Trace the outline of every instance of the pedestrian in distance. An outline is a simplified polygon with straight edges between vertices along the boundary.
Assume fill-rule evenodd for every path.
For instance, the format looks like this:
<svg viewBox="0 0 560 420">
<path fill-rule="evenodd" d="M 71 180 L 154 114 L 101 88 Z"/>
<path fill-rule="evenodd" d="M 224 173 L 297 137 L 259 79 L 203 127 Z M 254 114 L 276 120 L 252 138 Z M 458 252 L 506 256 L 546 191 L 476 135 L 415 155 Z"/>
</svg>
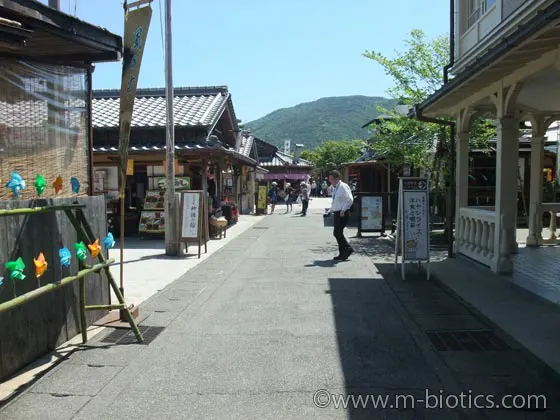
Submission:
<svg viewBox="0 0 560 420">
<path fill-rule="evenodd" d="M 278 200 L 278 186 L 277 182 L 272 182 L 272 186 L 268 193 L 268 197 L 271 205 L 271 215 L 274 214 L 275 207 Z"/>
<path fill-rule="evenodd" d="M 305 182 L 301 182 L 300 189 L 301 187 L 300 194 L 302 195 L 300 195 L 302 203 L 302 216 L 306 216 L 307 211 L 309 203 L 309 190 L 308 186 Z"/>
<path fill-rule="evenodd" d="M 335 170 L 330 173 L 329 180 L 332 186 L 332 204 L 329 213 L 332 213 L 334 217 L 334 226 L 333 235 L 337 241 L 339 251 L 339 255 L 335 256 L 333 260 L 342 261 L 347 260 L 353 252 L 353 248 L 349 244 L 344 235 L 344 229 L 348 222 L 349 216 L 349 212 L 353 204 L 353 196 L 350 187 L 342 181 L 340 172 Z"/>
<path fill-rule="evenodd" d="M 293 202 L 296 200 L 293 200 L 294 189 L 291 185 L 290 183 L 286 183 L 286 186 L 284 192 L 285 192 L 286 212 L 286 213 L 291 212 L 293 207 Z"/>
</svg>

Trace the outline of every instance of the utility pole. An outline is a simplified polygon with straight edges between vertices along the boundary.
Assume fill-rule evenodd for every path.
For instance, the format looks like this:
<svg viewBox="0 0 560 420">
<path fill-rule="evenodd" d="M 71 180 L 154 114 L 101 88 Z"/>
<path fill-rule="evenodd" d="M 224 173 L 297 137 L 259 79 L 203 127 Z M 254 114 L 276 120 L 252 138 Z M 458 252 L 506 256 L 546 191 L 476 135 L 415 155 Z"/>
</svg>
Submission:
<svg viewBox="0 0 560 420">
<path fill-rule="evenodd" d="M 57 10 L 60 10 L 60 0 L 49 0 L 48 5 L 50 5 L 48 6 Z"/>
<path fill-rule="evenodd" d="M 173 110 L 174 98 L 172 71 L 172 21 L 171 0 L 166 0 L 165 15 L 166 15 L 165 36 L 165 63 L 166 85 L 167 124 L 166 141 L 166 193 L 165 200 L 166 204 L 165 221 L 165 241 L 166 255 L 171 256 L 179 256 L 179 251 L 177 222 L 177 210 L 175 204 L 175 151 Z"/>
</svg>

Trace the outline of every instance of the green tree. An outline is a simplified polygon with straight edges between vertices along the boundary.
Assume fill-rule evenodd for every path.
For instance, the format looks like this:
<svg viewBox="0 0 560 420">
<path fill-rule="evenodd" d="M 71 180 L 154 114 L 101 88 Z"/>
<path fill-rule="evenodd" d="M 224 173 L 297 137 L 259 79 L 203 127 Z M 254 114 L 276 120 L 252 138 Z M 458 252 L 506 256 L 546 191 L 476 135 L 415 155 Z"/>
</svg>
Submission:
<svg viewBox="0 0 560 420">
<path fill-rule="evenodd" d="M 449 137 L 440 125 L 421 122 L 407 117 L 392 110 L 382 110 L 392 117 L 377 125 L 375 133 L 375 142 L 370 146 L 379 154 L 385 156 L 388 161 L 397 166 L 411 165 L 416 168 L 430 168 L 432 173 L 432 185 L 435 190 L 435 199 L 439 201 L 438 197 L 447 189 L 449 177 Z M 413 29 L 405 41 L 405 51 L 396 54 L 396 58 L 390 58 L 376 51 L 366 51 L 363 55 L 381 65 L 394 83 L 387 93 L 400 104 L 410 107 L 423 101 L 443 85 L 443 68 L 449 61 L 449 39 L 445 36 L 439 36 L 429 40 L 421 30 Z M 483 148 L 487 145 L 487 141 L 495 135 L 495 129 L 488 120 L 474 120 L 471 131 L 473 147 Z"/>
<path fill-rule="evenodd" d="M 449 39 L 445 35 L 428 40 L 423 31 L 414 28 L 404 42 L 406 47 L 405 51 L 396 54 L 396 58 L 389 58 L 376 51 L 365 51 L 364 56 L 377 62 L 393 80 L 394 84 L 386 93 L 403 105 L 412 106 L 421 102 L 443 85 L 443 68 L 449 61 Z M 441 163 L 437 157 L 444 157 L 448 146 L 442 133 L 441 126 L 414 120 L 390 110 L 383 110 L 384 113 L 390 115 L 392 119 L 384 121 L 377 127 L 375 141 L 372 147 L 394 164 L 428 168 L 438 171 Z M 473 126 L 473 141 L 479 147 L 487 144 L 487 140 L 495 136 L 495 129 L 486 121 L 474 121 Z M 437 149 L 441 153 L 435 153 Z"/>
<path fill-rule="evenodd" d="M 322 169 L 327 171 L 335 169 L 340 169 L 344 163 L 350 162 L 355 160 L 361 155 L 366 143 L 361 140 L 350 140 L 332 141 L 324 141 L 320 146 L 310 151 L 302 151 L 301 156 L 304 159 L 312 161 L 317 169 Z"/>
</svg>

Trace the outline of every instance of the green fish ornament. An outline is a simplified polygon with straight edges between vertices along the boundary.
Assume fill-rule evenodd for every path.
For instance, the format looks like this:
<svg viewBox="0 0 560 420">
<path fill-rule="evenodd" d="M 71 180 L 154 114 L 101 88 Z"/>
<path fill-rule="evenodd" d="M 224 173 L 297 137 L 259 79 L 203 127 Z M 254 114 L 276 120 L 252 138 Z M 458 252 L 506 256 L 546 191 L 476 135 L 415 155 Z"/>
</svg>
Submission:
<svg viewBox="0 0 560 420">
<path fill-rule="evenodd" d="M 34 185 L 37 192 L 38 196 L 41 196 L 42 195 L 44 191 L 46 186 L 46 182 L 44 178 L 39 174 L 38 174 L 36 178 L 35 183 Z"/>
<path fill-rule="evenodd" d="M 17 279 L 18 280 L 24 280 L 26 276 L 22 273 L 26 267 L 21 257 L 19 257 L 16 261 L 12 261 L 6 262 L 5 266 L 7 270 L 8 270 L 10 274 L 10 278 L 13 280 Z"/>
<path fill-rule="evenodd" d="M 79 242 L 81 243 L 75 243 L 74 246 L 76 253 L 76 255 L 79 261 L 85 261 L 87 257 L 87 249 L 83 242 Z"/>
</svg>

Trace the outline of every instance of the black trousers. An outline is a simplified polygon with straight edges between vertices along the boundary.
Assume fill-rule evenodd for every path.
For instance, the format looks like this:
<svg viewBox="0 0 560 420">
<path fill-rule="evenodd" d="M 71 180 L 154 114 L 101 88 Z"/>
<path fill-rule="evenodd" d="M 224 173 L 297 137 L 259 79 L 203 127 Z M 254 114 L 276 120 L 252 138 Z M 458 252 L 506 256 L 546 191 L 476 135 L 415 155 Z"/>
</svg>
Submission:
<svg viewBox="0 0 560 420">
<path fill-rule="evenodd" d="M 306 215 L 309 203 L 309 200 L 307 199 L 302 199 L 302 214 L 305 215 Z"/>
<path fill-rule="evenodd" d="M 342 255 L 350 247 L 343 233 L 344 229 L 348 222 L 349 217 L 349 213 L 347 210 L 342 218 L 339 211 L 334 213 L 334 226 L 333 235 L 336 239 L 338 244 L 339 251 L 339 255 Z"/>
</svg>

